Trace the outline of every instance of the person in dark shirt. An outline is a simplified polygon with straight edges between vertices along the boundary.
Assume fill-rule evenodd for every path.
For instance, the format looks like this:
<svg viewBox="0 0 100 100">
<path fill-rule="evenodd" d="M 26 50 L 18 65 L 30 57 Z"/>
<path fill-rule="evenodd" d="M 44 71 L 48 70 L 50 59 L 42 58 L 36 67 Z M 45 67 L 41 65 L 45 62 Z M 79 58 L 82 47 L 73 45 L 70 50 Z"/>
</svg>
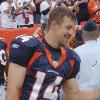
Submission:
<svg viewBox="0 0 100 100">
<path fill-rule="evenodd" d="M 77 11 L 76 9 L 76 14 L 79 26 L 81 23 L 81 22 L 86 21 L 88 20 L 90 16 L 89 13 L 88 8 L 88 4 L 89 0 L 79 0 L 74 3 L 76 3 L 79 5 L 76 7 Z"/>
<path fill-rule="evenodd" d="M 36 6 L 36 10 L 33 15 L 34 15 L 34 23 L 36 24 L 40 24 L 41 15 L 40 10 L 40 5 L 43 0 L 33 0 Z"/>
<path fill-rule="evenodd" d="M 6 41 L 2 38 L 0 36 L 0 100 L 5 100 L 5 92 L 6 94 L 5 87 L 6 89 L 5 84 L 5 79 L 4 75 L 7 64 L 7 57 L 6 50 L 7 46 Z"/>
</svg>

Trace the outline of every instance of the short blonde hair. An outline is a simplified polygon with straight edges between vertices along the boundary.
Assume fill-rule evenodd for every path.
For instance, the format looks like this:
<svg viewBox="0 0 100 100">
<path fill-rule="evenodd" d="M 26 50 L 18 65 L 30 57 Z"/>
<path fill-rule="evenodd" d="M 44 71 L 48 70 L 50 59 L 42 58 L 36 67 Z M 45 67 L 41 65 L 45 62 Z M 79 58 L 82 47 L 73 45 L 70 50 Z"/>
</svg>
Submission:
<svg viewBox="0 0 100 100">
<path fill-rule="evenodd" d="M 51 12 L 49 16 L 48 23 L 48 30 L 50 28 L 52 20 L 53 22 L 54 20 L 57 24 L 61 24 L 63 21 L 65 16 L 68 17 L 69 17 L 74 21 L 76 22 L 76 16 L 74 14 L 69 8 L 65 7 L 57 7 L 52 11 Z"/>
</svg>

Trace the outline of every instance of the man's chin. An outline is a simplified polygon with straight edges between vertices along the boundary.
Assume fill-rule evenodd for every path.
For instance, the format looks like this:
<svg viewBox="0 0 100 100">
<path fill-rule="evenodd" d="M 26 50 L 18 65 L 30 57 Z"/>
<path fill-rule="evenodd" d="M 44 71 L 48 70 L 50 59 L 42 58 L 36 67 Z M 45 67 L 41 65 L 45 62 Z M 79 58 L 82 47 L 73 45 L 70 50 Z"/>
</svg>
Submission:
<svg viewBox="0 0 100 100">
<path fill-rule="evenodd" d="M 63 46 L 67 46 L 67 44 L 68 40 L 64 41 L 62 44 Z"/>
</svg>

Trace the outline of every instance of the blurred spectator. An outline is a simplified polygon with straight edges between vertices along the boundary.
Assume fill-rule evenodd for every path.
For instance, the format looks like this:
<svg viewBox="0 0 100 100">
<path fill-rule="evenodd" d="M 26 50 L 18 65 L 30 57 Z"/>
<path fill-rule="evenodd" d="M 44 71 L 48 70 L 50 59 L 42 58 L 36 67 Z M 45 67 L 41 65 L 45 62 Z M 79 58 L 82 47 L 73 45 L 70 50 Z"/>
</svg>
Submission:
<svg viewBox="0 0 100 100">
<path fill-rule="evenodd" d="M 100 26 L 98 26 L 98 37 L 97 42 L 100 46 Z"/>
<path fill-rule="evenodd" d="M 98 24 L 100 24 L 100 0 L 90 0 L 89 5 L 88 3 L 88 8 L 92 19 Z"/>
<path fill-rule="evenodd" d="M 13 0 L 4 0 L 6 1 L 2 2 L 0 7 L 1 13 L 1 27 L 8 28 L 16 28 L 16 23 L 13 21 L 12 14 Z"/>
<path fill-rule="evenodd" d="M 33 27 L 34 26 L 33 13 L 36 9 L 34 2 L 31 0 L 17 0 L 15 3 L 15 7 L 17 15 L 16 19 L 17 23 L 17 27 L 19 28 L 24 27 Z"/>
<path fill-rule="evenodd" d="M 85 43 L 83 45 L 76 48 L 75 49 L 75 50 L 80 57 L 81 59 L 80 70 L 77 76 L 77 80 L 79 85 L 80 91 L 81 89 L 81 94 L 84 99 L 85 100 L 100 100 L 100 76 L 99 78 L 100 74 L 100 55 L 99 57 L 100 53 L 100 43 L 99 45 L 97 41 L 98 35 L 97 27 L 96 24 L 92 21 L 94 20 L 89 19 L 91 20 L 88 20 L 88 21 L 83 28 L 83 39 Z"/>
<path fill-rule="evenodd" d="M 1 8 L 0 9 L 0 27 L 1 25 Z M 0 7 L 1 7 L 1 3 L 0 2 Z"/>
<path fill-rule="evenodd" d="M 6 95 L 5 87 L 6 89 L 5 83 L 5 79 L 4 74 L 7 64 L 7 52 L 6 54 L 7 45 L 5 39 L 0 37 L 0 100 L 5 100 L 5 93 Z"/>
<path fill-rule="evenodd" d="M 88 20 L 90 16 L 89 17 L 88 4 L 89 0 L 77 0 L 79 1 L 75 0 L 76 2 L 73 4 L 78 5 L 75 9 L 78 22 L 79 25 L 82 21 L 87 21 Z"/>
<path fill-rule="evenodd" d="M 69 47 L 74 48 L 75 48 L 83 44 L 84 44 L 84 43 L 82 35 L 83 34 L 81 29 L 78 29 L 76 32 L 75 37 L 73 37 L 70 39 L 69 39 L 68 43 Z"/>
<path fill-rule="evenodd" d="M 38 35 L 40 38 L 44 37 L 44 36 L 47 32 L 47 28 L 48 24 L 47 26 L 48 22 L 46 19 L 42 25 L 41 23 L 41 27 L 38 27 L 33 34 L 33 36 L 37 37 Z"/>
<path fill-rule="evenodd" d="M 45 1 L 41 2 L 40 6 L 41 18 L 41 24 L 43 24 L 45 20 L 48 20 L 50 11 L 54 9 L 56 6 L 56 2 L 55 2 L 52 0 L 43 0 Z"/>
<path fill-rule="evenodd" d="M 43 0 L 33 0 L 36 6 L 36 10 L 33 15 L 34 15 L 34 23 L 36 24 L 40 24 L 41 15 L 40 10 L 40 5 Z"/>
</svg>

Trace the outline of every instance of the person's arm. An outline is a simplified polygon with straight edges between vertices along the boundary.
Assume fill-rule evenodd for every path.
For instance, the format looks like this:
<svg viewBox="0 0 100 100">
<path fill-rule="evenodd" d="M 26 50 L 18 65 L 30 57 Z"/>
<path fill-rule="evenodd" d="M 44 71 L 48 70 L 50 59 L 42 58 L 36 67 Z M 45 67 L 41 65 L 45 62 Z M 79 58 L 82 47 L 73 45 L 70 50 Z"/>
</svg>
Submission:
<svg viewBox="0 0 100 100">
<path fill-rule="evenodd" d="M 73 68 L 71 70 L 73 71 L 70 72 L 70 76 L 66 78 L 66 79 L 62 87 L 64 92 L 64 100 L 85 100 L 83 99 L 82 99 L 80 93 L 77 81 L 76 80 L 76 76 L 80 69 L 80 62 L 81 62 L 80 58 L 77 53 L 72 50 L 71 51 L 70 53 L 71 57 L 69 61 L 70 68 Z"/>
<path fill-rule="evenodd" d="M 100 100 L 100 90 L 95 90 L 93 91 L 81 91 L 81 96 L 85 98 L 85 100 Z"/>
<path fill-rule="evenodd" d="M 9 14 L 10 14 L 11 10 L 11 4 L 8 5 L 10 6 L 6 7 L 8 8 L 3 11 L 3 12 Z"/>
<path fill-rule="evenodd" d="M 65 83 L 64 82 L 62 89 L 63 87 L 64 95 L 64 100 L 82 100 L 80 95 L 80 91 L 79 91 L 77 83 L 75 79 L 76 78 L 71 78 L 73 79 L 66 80 Z"/>
<path fill-rule="evenodd" d="M 83 3 L 88 3 L 88 0 L 82 0 L 80 1 L 75 1 L 80 3 L 78 4 Z"/>
<path fill-rule="evenodd" d="M 21 88 L 23 84 L 26 73 L 26 68 L 14 63 L 10 63 L 8 73 L 8 85 L 7 89 L 6 100 L 18 100 L 19 99 L 19 95 Z"/>
<path fill-rule="evenodd" d="M 30 3 L 29 6 L 31 10 L 31 12 L 32 12 L 36 11 L 36 7 L 35 6 L 33 7 Z"/>
<path fill-rule="evenodd" d="M 35 11 L 36 11 L 36 7 L 33 1 L 32 0 L 29 4 L 30 9 L 32 13 Z"/>
<path fill-rule="evenodd" d="M 38 27 L 33 34 L 33 36 L 37 37 L 38 35 L 39 37 L 39 32 L 43 32 L 42 31 L 41 27 Z"/>
<path fill-rule="evenodd" d="M 18 6 L 16 1 L 15 3 L 16 9 L 16 13 L 19 13 L 23 8 L 24 10 L 24 7 L 28 6 L 31 2 L 33 0 L 30 0 L 30 1 L 26 3 L 22 6 Z"/>
<path fill-rule="evenodd" d="M 75 4 L 79 5 L 81 3 L 88 3 L 88 0 L 82 0 L 80 1 L 76 1 Z"/>
<path fill-rule="evenodd" d="M 78 1 L 77 1 L 73 4 L 75 5 L 69 6 L 70 10 L 75 10 L 80 8 L 78 7 L 80 2 Z"/>
</svg>

